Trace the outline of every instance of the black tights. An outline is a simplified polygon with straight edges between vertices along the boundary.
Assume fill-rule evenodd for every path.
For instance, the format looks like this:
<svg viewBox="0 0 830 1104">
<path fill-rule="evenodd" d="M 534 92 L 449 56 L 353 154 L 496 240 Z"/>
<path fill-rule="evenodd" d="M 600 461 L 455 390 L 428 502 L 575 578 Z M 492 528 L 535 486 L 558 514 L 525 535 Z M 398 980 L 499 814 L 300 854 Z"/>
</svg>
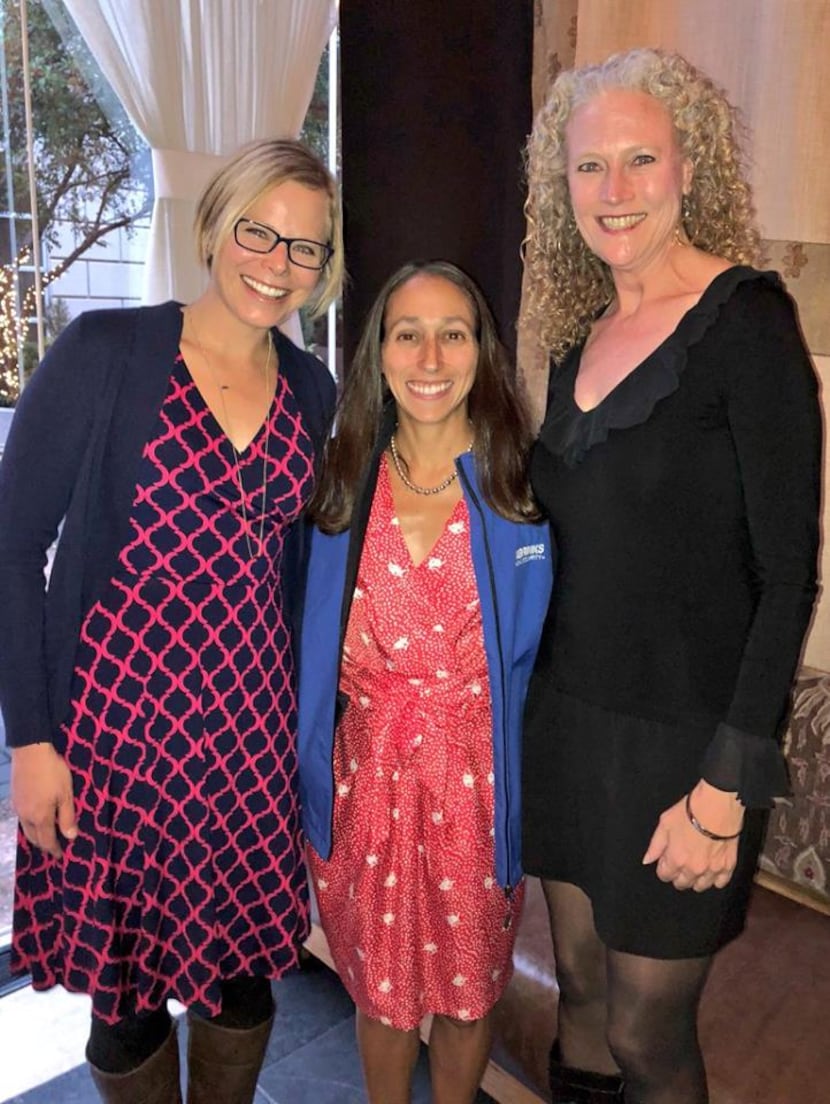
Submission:
<svg viewBox="0 0 830 1104">
<path fill-rule="evenodd" d="M 559 1038 L 564 1064 L 601 1073 L 623 1072 L 626 1104 L 708 1104 L 705 1074 L 697 1036 L 697 1007 L 712 959 L 659 960 L 608 950 L 596 934 L 590 900 L 577 886 L 559 882 L 543 882 L 552 928 L 559 990 Z"/>
<path fill-rule="evenodd" d="M 170 1032 L 171 1018 L 165 1006 L 152 1012 L 130 1015 L 111 1025 L 93 1016 L 86 1054 L 87 1060 L 101 1071 L 116 1074 L 128 1073 L 140 1066 L 163 1045 Z M 241 977 L 221 982 L 222 1012 L 208 1022 L 224 1027 L 240 1030 L 253 1028 L 267 1021 L 275 1011 L 270 982 L 263 978 Z"/>
</svg>

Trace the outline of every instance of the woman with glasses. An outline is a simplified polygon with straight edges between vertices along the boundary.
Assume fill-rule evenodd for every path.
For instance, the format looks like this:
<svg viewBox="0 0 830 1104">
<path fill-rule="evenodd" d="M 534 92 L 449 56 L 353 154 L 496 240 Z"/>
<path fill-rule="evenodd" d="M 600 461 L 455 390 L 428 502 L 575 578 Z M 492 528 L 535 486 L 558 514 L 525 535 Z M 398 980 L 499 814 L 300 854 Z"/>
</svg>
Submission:
<svg viewBox="0 0 830 1104">
<path fill-rule="evenodd" d="M 15 905 L 14 962 L 41 990 L 58 983 L 92 997 L 92 1028 L 86 1055 L 103 1101 L 179 1102 L 178 1045 L 165 1002 L 174 997 L 189 1008 L 189 1104 L 252 1102 L 274 1012 L 270 981 L 295 964 L 307 927 L 307 892 L 299 841 L 295 744 L 296 712 L 289 600 L 302 557 L 297 520 L 313 491 L 317 462 L 332 414 L 335 386 L 325 366 L 284 337 L 278 327 L 300 306 L 321 314 L 338 293 L 343 270 L 340 216 L 334 183 L 322 163 L 298 142 L 261 141 L 243 149 L 211 180 L 198 205 L 195 227 L 198 252 L 208 271 L 208 289 L 193 303 L 84 314 L 54 343 L 19 402 L 0 473 L 0 694 L 12 760 L 12 792 L 21 824 Z M 44 557 L 62 523 L 49 589 L 44 591 Z"/>
</svg>

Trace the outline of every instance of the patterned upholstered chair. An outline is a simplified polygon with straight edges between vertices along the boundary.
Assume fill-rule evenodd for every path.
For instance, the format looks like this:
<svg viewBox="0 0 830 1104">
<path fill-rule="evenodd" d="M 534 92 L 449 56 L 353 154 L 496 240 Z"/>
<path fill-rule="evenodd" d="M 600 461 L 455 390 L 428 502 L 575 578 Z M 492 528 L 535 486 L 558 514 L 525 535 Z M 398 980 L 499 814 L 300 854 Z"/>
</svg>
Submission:
<svg viewBox="0 0 830 1104">
<path fill-rule="evenodd" d="M 789 765 L 792 792 L 790 797 L 778 803 L 772 812 L 760 864 L 759 882 L 814 907 L 830 911 L 830 674 L 804 667 L 799 674 L 794 691 L 792 710 L 783 746 Z"/>
</svg>

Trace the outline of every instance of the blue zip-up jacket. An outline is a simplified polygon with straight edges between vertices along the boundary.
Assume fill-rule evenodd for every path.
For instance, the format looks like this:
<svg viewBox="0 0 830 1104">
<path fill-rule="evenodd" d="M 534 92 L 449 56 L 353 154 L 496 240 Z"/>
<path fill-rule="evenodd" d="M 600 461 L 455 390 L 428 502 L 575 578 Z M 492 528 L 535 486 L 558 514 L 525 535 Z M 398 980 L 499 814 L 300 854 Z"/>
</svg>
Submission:
<svg viewBox="0 0 830 1104">
<path fill-rule="evenodd" d="M 484 641 L 490 683 L 495 787 L 495 851 L 497 880 L 504 888 L 516 885 L 522 875 L 520 845 L 521 837 L 520 790 L 522 713 L 552 584 L 552 547 L 548 525 L 510 522 L 496 514 L 485 501 L 479 487 L 472 457 L 465 454 L 456 461 L 469 513 L 472 558 L 480 598 Z M 331 858 L 334 787 L 333 770 L 334 735 L 341 708 L 349 708 L 338 693 L 343 642 L 380 460 L 377 452 L 355 509 L 350 529 L 332 536 L 313 530 L 299 653 L 299 772 L 303 823 L 308 840 L 323 859 Z"/>
</svg>

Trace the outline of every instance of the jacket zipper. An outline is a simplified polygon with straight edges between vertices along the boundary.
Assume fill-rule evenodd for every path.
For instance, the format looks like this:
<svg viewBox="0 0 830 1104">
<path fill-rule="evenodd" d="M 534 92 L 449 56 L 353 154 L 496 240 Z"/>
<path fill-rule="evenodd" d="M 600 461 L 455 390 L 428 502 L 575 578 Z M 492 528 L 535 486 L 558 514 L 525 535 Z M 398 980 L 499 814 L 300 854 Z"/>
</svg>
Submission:
<svg viewBox="0 0 830 1104">
<path fill-rule="evenodd" d="M 505 824 L 509 826 L 510 816 L 509 758 L 507 753 L 506 740 L 507 729 L 506 704 L 507 699 L 504 668 L 504 655 L 496 590 L 496 583 L 491 551 L 486 528 L 484 513 L 479 499 L 460 461 L 458 467 L 462 483 L 467 494 L 477 511 L 481 520 L 482 532 L 494 611 L 496 637 L 502 693 L 502 747 L 505 779 L 504 790 L 505 812 Z M 507 883 L 504 891 L 509 902 L 512 898 L 513 888 L 510 883 L 511 855 L 509 827 L 505 830 L 506 871 Z M 509 915 L 504 924 L 508 926 Z"/>
<path fill-rule="evenodd" d="M 355 496 L 349 532 L 345 573 L 344 592 L 341 599 L 340 614 L 338 629 L 338 654 L 335 711 L 332 741 L 336 738 L 336 730 L 347 705 L 345 697 L 339 689 L 345 639 L 368 521 L 377 485 L 378 471 L 384 445 L 378 446 L 373 453 L 368 471 Z M 333 850 L 334 800 L 336 785 L 334 766 L 334 757 L 332 753 L 331 766 L 332 798 L 329 822 L 330 854 Z M 355 528 L 355 520 L 359 520 L 359 527 Z M 371 492 L 367 501 L 370 486 Z"/>
</svg>

